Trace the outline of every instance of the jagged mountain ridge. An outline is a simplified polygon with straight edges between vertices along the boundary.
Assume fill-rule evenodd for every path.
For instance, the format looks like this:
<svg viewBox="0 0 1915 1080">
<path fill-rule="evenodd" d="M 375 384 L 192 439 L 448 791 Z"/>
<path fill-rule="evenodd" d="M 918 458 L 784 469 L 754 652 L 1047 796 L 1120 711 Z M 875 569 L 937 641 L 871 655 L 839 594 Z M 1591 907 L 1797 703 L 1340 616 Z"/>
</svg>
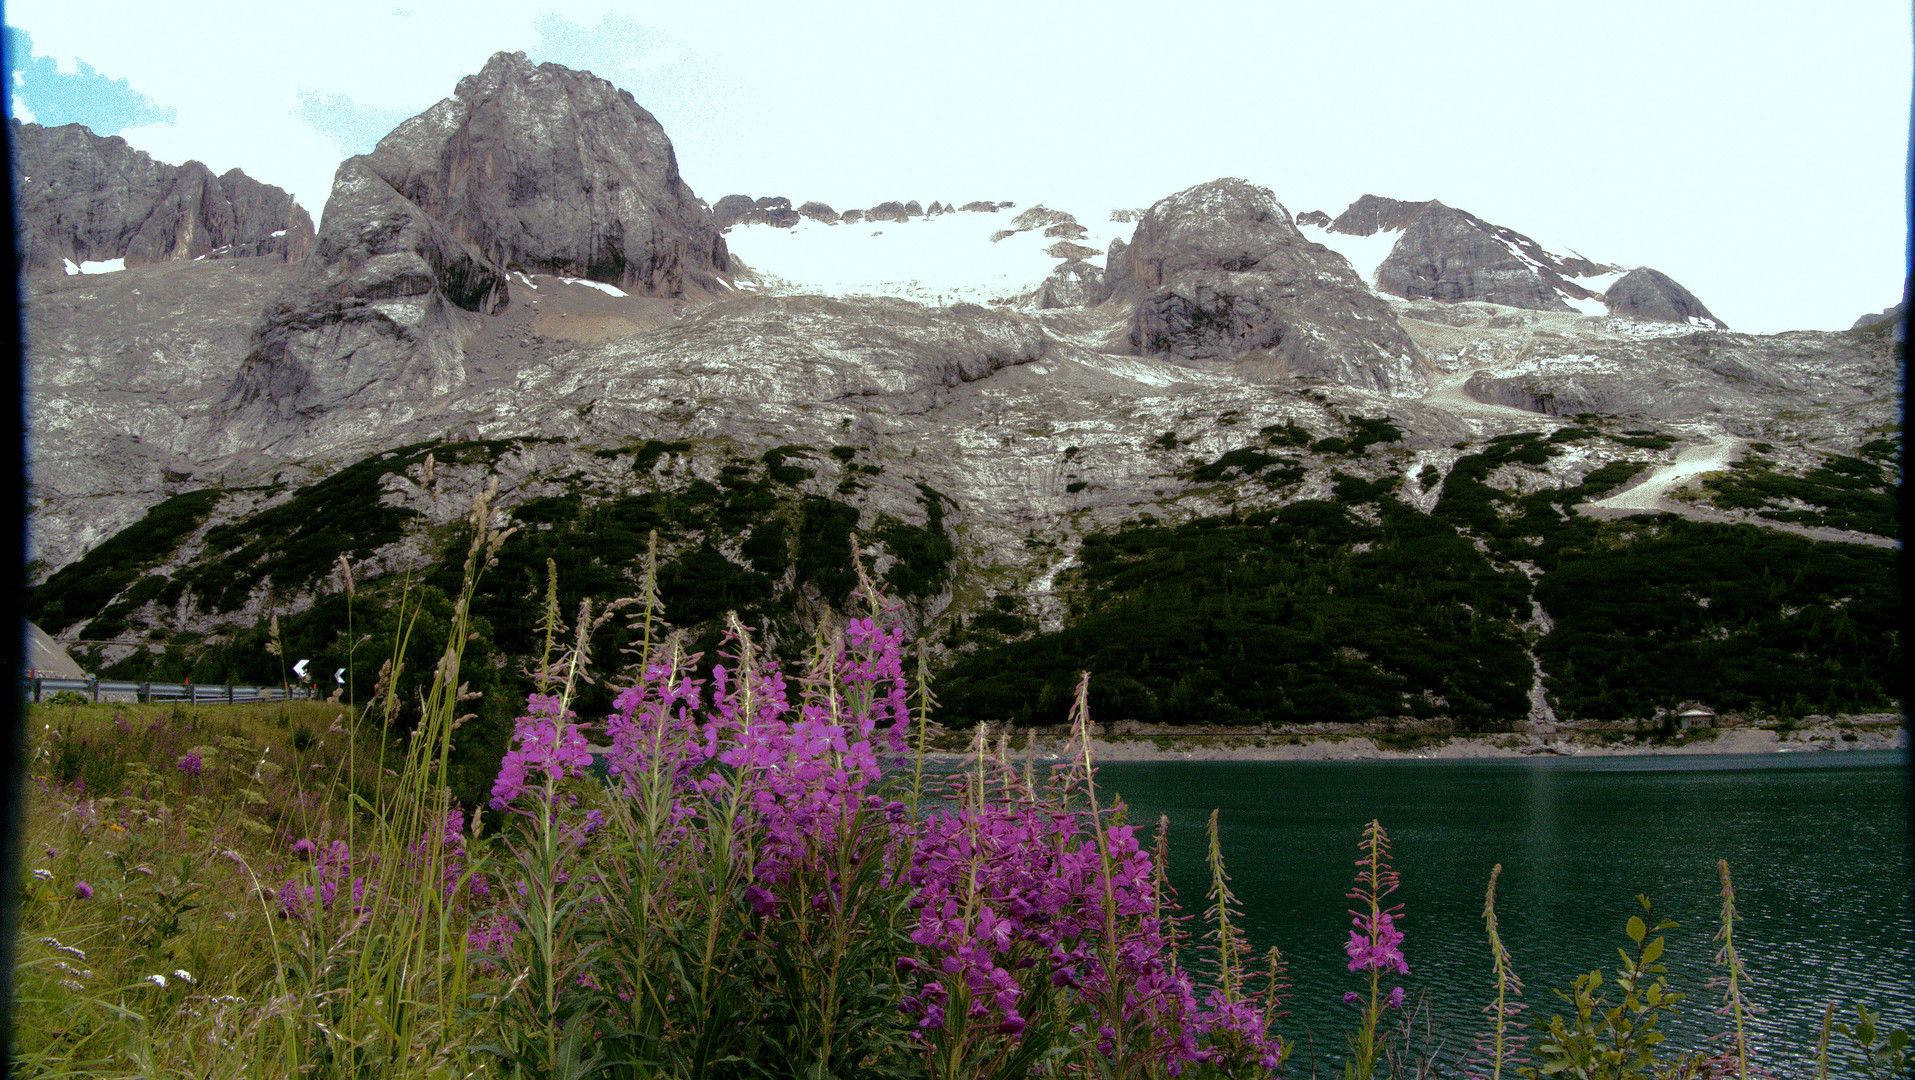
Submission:
<svg viewBox="0 0 1915 1080">
<path fill-rule="evenodd" d="M 1482 301 L 1526 309 L 1620 315 L 1711 329 L 1729 329 L 1692 294 L 1660 271 L 1595 262 L 1577 253 L 1553 253 L 1526 235 L 1434 200 L 1416 203 L 1365 194 L 1334 219 L 1320 210 L 1304 215 L 1311 237 L 1340 251 L 1362 268 L 1359 272 L 1379 291 L 1406 299 L 1434 299 L 1447 302 Z"/>
<path fill-rule="evenodd" d="M 310 215 L 283 189 L 254 180 L 237 168 L 217 177 L 197 160 L 178 166 L 157 162 L 117 137 L 100 137 L 78 123 L 51 128 L 10 119 L 15 209 L 20 235 L 17 263 L 24 273 L 77 273 L 84 263 L 116 263 L 131 267 L 169 260 L 273 256 L 293 261 L 302 260 L 313 245 L 314 227 Z"/>
<path fill-rule="evenodd" d="M 47 569 L 68 563 L 169 495 L 218 492 L 205 518 L 143 581 L 111 598 L 148 626 L 170 630 L 234 625 L 319 586 L 207 538 L 311 492 L 343 466 L 413 444 L 447 448 L 435 485 L 404 464 L 378 481 L 378 504 L 418 512 L 419 530 L 360 552 L 374 573 L 418 563 L 489 473 L 500 478 L 503 508 L 679 497 L 770 469 L 799 478 L 769 503 L 738 503 L 737 515 L 805 516 L 829 503 L 867 535 L 935 530 L 951 543 L 950 573 L 915 598 L 921 628 L 948 626 L 1010 596 L 1040 630 L 1067 622 L 1067 580 L 1086 536 L 1145 520 L 1187 520 L 1342 497 L 1350 478 L 1391 487 L 1417 513 L 1435 508 L 1448 472 L 1498 438 L 1572 431 L 1574 413 L 1603 414 L 1613 437 L 1563 443 L 1548 462 L 1497 474 L 1512 489 L 1572 488 L 1616 465 L 1673 465 L 1685 447 L 1786 439 L 1789 467 L 1802 471 L 1861 444 L 1898 413 L 1893 362 L 1881 334 L 1746 335 L 1470 300 L 1404 299 L 1367 289 L 1352 261 L 1312 239 L 1265 188 L 1226 179 L 1165 197 L 1112 237 L 1103 260 L 1071 251 L 1061 265 L 1087 267 L 1067 297 L 1041 277 L 1057 246 L 1095 238 L 1073 215 L 1045 207 L 987 209 L 830 223 L 818 204 L 787 230 L 776 199 L 705 247 L 757 263 L 756 239 L 814 232 L 879 243 L 961 225 L 978 252 L 1016 253 L 1037 271 L 997 304 L 931 303 L 735 276 L 740 290 L 665 287 L 637 296 L 541 249 L 518 249 L 500 266 L 477 228 L 360 159 L 342 167 L 314 255 L 298 272 L 262 259 L 36 284 L 27 306 L 35 345 L 36 541 Z M 672 541 L 744 567 L 755 532 L 714 533 L 723 514 Z M 400 127 L 380 146 L 401 161 L 444 161 L 431 136 L 442 124 Z M 871 540 L 883 574 L 909 563 L 909 543 Z M 156 288 L 186 320 L 129 301 Z M 706 244 L 696 227 L 663 247 L 681 253 Z M 258 320 L 245 307 L 276 288 L 283 296 Z M 553 105 L 582 80 L 546 78 Z M 1376 423 L 1397 434 L 1362 453 Z M 205 573 L 216 563 L 229 578 L 215 594 Z M 127 308 L 109 323 L 87 313 Z"/>
</svg>

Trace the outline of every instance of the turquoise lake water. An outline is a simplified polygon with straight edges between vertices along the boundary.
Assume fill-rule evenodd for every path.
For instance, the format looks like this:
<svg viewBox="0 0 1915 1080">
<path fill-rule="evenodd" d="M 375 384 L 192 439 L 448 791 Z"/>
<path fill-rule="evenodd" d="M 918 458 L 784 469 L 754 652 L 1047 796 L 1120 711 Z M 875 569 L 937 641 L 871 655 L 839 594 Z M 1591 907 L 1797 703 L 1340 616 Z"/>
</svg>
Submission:
<svg viewBox="0 0 1915 1080">
<path fill-rule="evenodd" d="M 1169 815 L 1172 876 L 1185 911 L 1200 915 L 1206 906 L 1205 820 L 1220 809 L 1224 852 L 1253 947 L 1283 949 L 1295 988 L 1284 1032 L 1298 1039 L 1300 1059 L 1337 1062 L 1355 1013 L 1340 998 L 1360 983 L 1346 968 L 1351 884 L 1362 826 L 1376 817 L 1391 836 L 1411 975 L 1400 980 L 1413 998 L 1421 993 L 1450 1059 L 1482 1024 L 1482 1007 L 1494 997 L 1481 911 L 1489 870 L 1499 862 L 1498 917 L 1533 1015 L 1551 1015 L 1561 1003 L 1551 991 L 1593 968 L 1614 971 L 1626 921 L 1644 893 L 1680 928 L 1667 932 L 1671 984 L 1693 996 L 1664 1021 L 1674 1043 L 1691 1044 L 1720 1029 L 1720 991 L 1709 988 L 1720 900 L 1716 860 L 1728 859 L 1738 895 L 1737 943 L 1766 1015 L 1754 1019 L 1765 1057 L 1777 1065 L 1804 1060 L 1829 1000 L 1852 1019 L 1854 1001 L 1866 1001 L 1903 1027 L 1915 1027 L 1915 971 L 1904 760 L 1901 752 L 1848 752 L 1807 755 L 1639 757 L 1468 762 L 1127 763 L 1102 766 L 1098 787 L 1122 795 L 1139 826 Z"/>
</svg>

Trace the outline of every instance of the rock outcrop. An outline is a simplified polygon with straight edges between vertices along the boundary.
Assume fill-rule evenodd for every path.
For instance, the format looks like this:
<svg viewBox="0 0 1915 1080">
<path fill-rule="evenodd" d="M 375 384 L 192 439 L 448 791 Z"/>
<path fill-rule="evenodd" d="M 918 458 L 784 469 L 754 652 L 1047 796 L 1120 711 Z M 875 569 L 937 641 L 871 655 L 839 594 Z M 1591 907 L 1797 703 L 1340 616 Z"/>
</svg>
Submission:
<svg viewBox="0 0 1915 1080">
<path fill-rule="evenodd" d="M 713 225 L 722 231 L 739 224 L 763 224 L 789 229 L 805 218 L 815 216 L 805 209 L 794 210 L 789 199 L 781 196 L 753 197 L 732 193 L 722 198 L 712 208 Z M 822 204 L 806 203 L 805 207 L 820 207 L 834 222 L 837 216 Z"/>
<path fill-rule="evenodd" d="M 714 226 L 722 231 L 740 222 L 748 220 L 755 208 L 755 201 L 751 196 L 740 194 L 728 194 L 717 201 L 711 209 Z"/>
<path fill-rule="evenodd" d="M 1101 301 L 1104 291 L 1104 272 L 1079 256 L 1060 262 L 1036 290 L 1035 303 L 1039 309 L 1051 309 L 1090 306 Z"/>
<path fill-rule="evenodd" d="M 552 64 L 532 65 L 522 53 L 498 53 L 477 74 L 461 80 L 452 96 L 395 128 L 369 154 L 355 160 L 497 268 L 599 281 L 636 294 L 673 297 L 729 284 L 729 255 L 713 221 L 680 176 L 671 143 L 654 117 L 624 91 L 593 75 Z"/>
<path fill-rule="evenodd" d="M 1678 283 L 1656 270 L 1642 266 L 1619 278 L 1605 293 L 1603 299 L 1612 314 L 1650 320 L 1688 324 L 1711 329 L 1727 329 L 1727 325 L 1712 315 L 1699 299 Z"/>
<path fill-rule="evenodd" d="M 197 160 L 177 167 L 159 162 L 117 137 L 100 137 L 79 123 L 51 128 L 11 121 L 14 180 L 20 236 L 19 264 L 28 271 L 65 272 L 65 264 L 123 259 L 127 266 L 200 258 L 272 255 L 296 261 L 306 258 L 315 239 L 312 218 L 285 190 L 258 182 L 236 168 L 218 177 Z"/>
<path fill-rule="evenodd" d="M 679 297 L 706 295 L 728 285 L 732 262 L 710 214 L 681 180 L 670 142 L 654 118 L 625 92 L 594 76 L 551 64 L 533 66 L 522 53 L 498 53 L 443 101 L 394 129 L 372 151 L 340 165 L 304 279 L 266 312 L 227 398 L 222 441 L 231 448 L 272 442 L 279 428 L 296 423 L 308 439 L 321 422 L 356 424 L 413 414 L 462 379 L 462 350 L 474 316 L 495 314 L 508 303 L 508 272 L 591 280 L 642 296 Z"/>
<path fill-rule="evenodd" d="M 1411 300 L 1428 298 L 1445 302 L 1478 301 L 1542 311 L 1574 311 L 1564 296 L 1590 300 L 1597 294 L 1564 278 L 1562 272 L 1535 256 L 1543 253 L 1529 238 L 1486 222 L 1466 212 L 1432 201 L 1414 213 L 1392 251 L 1377 269 L 1376 284 L 1383 291 Z M 1396 212 L 1405 212 L 1408 204 L 1396 204 Z"/>
<path fill-rule="evenodd" d="M 1323 223 L 1330 231 L 1359 236 L 1369 236 L 1381 231 L 1400 231 L 1407 228 L 1416 218 L 1433 205 L 1432 201 L 1412 202 L 1365 194 L 1355 201 L 1333 220 Z"/>
<path fill-rule="evenodd" d="M 1338 234 L 1364 237 L 1393 232 L 1401 233 L 1390 253 L 1376 269 L 1375 285 L 1381 291 L 1410 300 L 1435 300 L 1447 303 L 1478 301 L 1531 310 L 1598 314 L 1593 303 L 1601 301 L 1610 314 L 1657 321 L 1683 322 L 1706 328 L 1726 329 L 1688 290 L 1659 272 L 1643 268 L 1612 281 L 1602 293 L 1597 291 L 1623 268 L 1596 262 L 1580 255 L 1550 252 L 1526 235 L 1434 200 L 1412 202 L 1365 194 L 1331 221 L 1319 212 L 1298 220 Z"/>
<path fill-rule="evenodd" d="M 1132 304 L 1129 342 L 1141 355 L 1171 355 L 1200 360 L 1266 361 L 1279 373 L 1315 376 L 1366 389 L 1397 393 L 1417 393 L 1427 385 L 1420 355 L 1385 303 L 1359 281 L 1345 259 L 1302 237 L 1288 212 L 1267 189 L 1236 179 L 1222 179 L 1193 187 L 1156 203 L 1138 224 L 1128 245 L 1113 244 L 1106 265 L 1109 301 Z"/>
</svg>

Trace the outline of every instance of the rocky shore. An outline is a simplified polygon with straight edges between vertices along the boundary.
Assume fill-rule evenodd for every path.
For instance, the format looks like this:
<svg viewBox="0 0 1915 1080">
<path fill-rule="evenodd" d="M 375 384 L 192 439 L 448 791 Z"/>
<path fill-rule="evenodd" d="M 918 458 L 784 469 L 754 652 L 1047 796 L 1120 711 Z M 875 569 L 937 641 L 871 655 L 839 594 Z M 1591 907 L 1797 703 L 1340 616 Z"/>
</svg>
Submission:
<svg viewBox="0 0 1915 1080">
<path fill-rule="evenodd" d="M 1290 761 L 1459 760 L 1537 757 L 1584 757 L 1722 754 L 1791 754 L 1875 750 L 1907 750 L 1908 738 L 1900 719 L 1890 713 L 1798 726 L 1788 730 L 1757 726 L 1695 729 L 1661 741 L 1629 732 L 1560 728 L 1554 731 L 1479 735 L 1357 733 L 1342 731 L 1315 733 L 1137 733 L 1097 738 L 1093 745 L 1098 762 L 1197 761 Z M 1033 751 L 1040 762 L 1062 754 L 1065 740 L 1059 735 L 1046 733 L 1016 747 L 1019 754 Z"/>
</svg>

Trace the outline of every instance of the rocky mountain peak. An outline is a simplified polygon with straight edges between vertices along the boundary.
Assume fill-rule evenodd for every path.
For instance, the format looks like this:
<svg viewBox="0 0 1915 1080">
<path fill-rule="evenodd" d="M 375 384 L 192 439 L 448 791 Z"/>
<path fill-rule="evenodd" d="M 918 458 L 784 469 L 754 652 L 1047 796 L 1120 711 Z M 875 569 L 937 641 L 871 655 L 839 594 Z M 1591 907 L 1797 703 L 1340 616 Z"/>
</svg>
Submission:
<svg viewBox="0 0 1915 1080">
<path fill-rule="evenodd" d="M 1432 200 L 1416 212 L 1405 225 L 1394 249 L 1377 270 L 1376 286 L 1384 291 L 1408 299 L 1433 299 L 1446 302 L 1473 300 L 1541 311 L 1572 311 L 1563 294 L 1582 299 L 1593 295 L 1588 289 L 1565 280 L 1562 273 L 1539 255 L 1546 255 L 1535 242 L 1511 230 L 1492 225 L 1469 213 Z"/>
<path fill-rule="evenodd" d="M 1644 266 L 1631 271 L 1619 279 L 1604 293 L 1603 300 L 1613 314 L 1667 322 L 1686 323 L 1709 329 L 1727 329 L 1727 325 L 1717 318 L 1688 290 L 1661 272 Z"/>
<path fill-rule="evenodd" d="M 274 255 L 296 261 L 305 258 L 314 242 L 312 217 L 285 190 L 258 182 L 236 168 L 218 176 L 197 160 L 176 166 L 156 161 L 116 136 L 101 137 L 79 123 L 50 128 L 13 120 L 11 124 L 14 182 L 21 234 L 20 266 L 27 271 L 66 273 L 69 264 L 121 260 L 129 267 L 173 260 Z"/>
<path fill-rule="evenodd" d="M 1233 177 L 1194 186 L 1156 203 L 1139 221 L 1128 245 L 1113 245 L 1107 260 L 1108 300 L 1133 304 L 1129 341 L 1142 355 L 1167 354 L 1200 360 L 1251 361 L 1269 365 L 1273 373 L 1309 375 L 1368 389 L 1402 393 L 1420 389 L 1425 382 L 1420 355 L 1385 303 L 1362 283 L 1342 256 L 1307 240 L 1270 190 Z"/>
<path fill-rule="evenodd" d="M 1635 277 L 1626 288 L 1615 291 L 1625 274 L 1622 266 L 1597 262 L 1579 254 L 1552 252 L 1529 236 L 1433 199 L 1414 203 L 1366 193 L 1333 219 L 1317 210 L 1298 220 L 1323 242 L 1344 251 L 1378 290 L 1408 300 L 1433 300 L 1445 303 L 1478 301 L 1531 310 L 1615 315 L 1658 321 L 1690 322 L 1703 327 L 1725 328 L 1686 290 L 1665 275 Z M 1339 243 L 1340 236 L 1386 242 L 1396 237 L 1386 254 L 1377 244 Z"/>
<path fill-rule="evenodd" d="M 733 265 L 709 211 L 681 179 L 670 140 L 652 115 L 623 91 L 596 76 L 551 64 L 533 65 L 520 53 L 499 53 L 436 105 L 399 125 L 368 153 L 341 163 L 304 278 L 265 313 L 222 409 L 221 449 L 269 444 L 295 430 L 310 437 L 321 417 L 410 412 L 419 400 L 450 393 L 465 381 L 464 349 L 479 317 L 498 314 L 508 305 L 510 272 L 598 282 L 627 294 L 669 298 L 706 297 L 729 289 Z"/>
<path fill-rule="evenodd" d="M 1401 231 L 1432 205 L 1432 201 L 1408 202 L 1365 193 L 1325 226 L 1331 231 L 1356 236 L 1371 236 L 1380 231 Z"/>
<path fill-rule="evenodd" d="M 460 80 L 452 96 L 395 128 L 363 159 L 367 169 L 498 268 L 599 281 L 636 294 L 677 296 L 730 284 L 731 261 L 710 215 L 682 180 L 671 143 L 656 120 L 627 93 L 594 75 L 553 64 L 533 65 L 523 54 L 500 52 L 476 74 Z"/>
</svg>

